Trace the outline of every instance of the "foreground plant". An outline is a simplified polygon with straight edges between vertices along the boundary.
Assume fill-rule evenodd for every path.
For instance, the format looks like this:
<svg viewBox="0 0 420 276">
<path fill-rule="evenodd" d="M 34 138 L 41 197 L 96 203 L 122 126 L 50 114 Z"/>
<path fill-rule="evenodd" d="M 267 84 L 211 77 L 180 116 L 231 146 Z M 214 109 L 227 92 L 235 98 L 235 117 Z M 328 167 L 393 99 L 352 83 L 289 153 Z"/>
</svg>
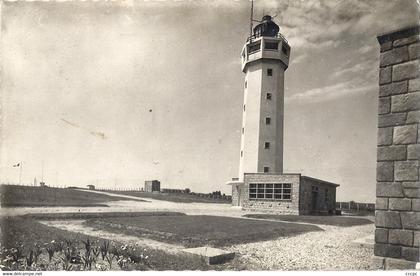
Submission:
<svg viewBox="0 0 420 276">
<path fill-rule="evenodd" d="M 106 260 L 109 266 L 110 271 L 112 268 L 112 264 L 114 257 L 114 255 L 107 254 L 109 255 L 105 256 L 105 260 Z"/>
<path fill-rule="evenodd" d="M 34 263 L 38 263 L 39 256 L 41 255 L 42 251 L 41 247 L 36 243 L 35 242 L 33 249 L 34 259 Z"/>
<path fill-rule="evenodd" d="M 46 248 L 47 254 L 48 252 L 49 260 L 51 262 L 55 252 L 55 245 L 53 244 L 49 244 Z"/>
<path fill-rule="evenodd" d="M 82 257 L 83 262 L 85 270 L 86 269 L 91 270 L 92 266 L 92 264 L 96 262 L 95 257 L 91 255 L 87 256 Z"/>
<path fill-rule="evenodd" d="M 70 256 L 66 254 L 64 257 L 60 257 L 61 261 L 62 259 L 63 265 L 62 263 L 63 270 L 68 271 L 70 271 L 72 268 L 71 260 L 71 256 Z"/>
<path fill-rule="evenodd" d="M 109 249 L 109 245 L 110 245 L 109 241 L 105 240 L 104 240 L 100 246 L 100 250 L 102 258 L 102 260 L 104 260 L 108 253 Z"/>
<path fill-rule="evenodd" d="M 61 252 L 63 251 L 65 246 L 64 242 L 58 241 L 60 242 L 55 242 L 55 251 L 57 252 Z"/>
<path fill-rule="evenodd" d="M 28 255 L 28 256 L 25 257 L 26 261 L 26 265 L 29 267 L 31 267 L 34 262 L 34 251 L 32 250 L 31 249 Z"/>
<path fill-rule="evenodd" d="M 90 256 L 92 245 L 91 241 L 90 241 L 88 237 L 86 241 L 83 241 L 82 239 L 83 244 L 84 242 L 86 252 L 85 254 L 86 256 Z"/>
</svg>

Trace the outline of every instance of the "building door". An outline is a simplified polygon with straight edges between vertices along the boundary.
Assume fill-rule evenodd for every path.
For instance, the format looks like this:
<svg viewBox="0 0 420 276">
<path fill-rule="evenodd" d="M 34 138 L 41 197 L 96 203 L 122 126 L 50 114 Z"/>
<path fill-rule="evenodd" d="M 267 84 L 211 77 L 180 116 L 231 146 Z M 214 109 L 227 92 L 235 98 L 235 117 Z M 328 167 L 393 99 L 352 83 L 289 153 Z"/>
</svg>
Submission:
<svg viewBox="0 0 420 276">
<path fill-rule="evenodd" d="M 317 208 L 318 192 L 316 191 L 312 191 L 311 206 L 311 211 L 316 211 L 317 209 Z"/>
</svg>

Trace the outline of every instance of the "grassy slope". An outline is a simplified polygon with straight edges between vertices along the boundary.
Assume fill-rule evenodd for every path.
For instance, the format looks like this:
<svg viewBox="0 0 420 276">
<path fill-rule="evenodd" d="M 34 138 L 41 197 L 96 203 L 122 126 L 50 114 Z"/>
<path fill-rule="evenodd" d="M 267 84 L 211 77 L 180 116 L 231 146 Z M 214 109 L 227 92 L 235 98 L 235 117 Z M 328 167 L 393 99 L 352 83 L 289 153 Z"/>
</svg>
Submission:
<svg viewBox="0 0 420 276">
<path fill-rule="evenodd" d="M 98 219 L 93 219 L 86 222 L 89 226 L 113 232 L 124 233 L 136 236 L 143 236 L 162 241 L 172 243 L 180 243 L 188 247 L 202 246 L 206 245 L 215 246 L 225 246 L 227 245 L 273 239 L 279 237 L 293 236 L 302 233 L 313 231 L 323 231 L 319 227 L 310 225 L 300 225 L 296 224 L 235 218 L 211 216 L 178 216 L 152 217 L 136 217 L 130 218 L 118 217 Z"/>
<path fill-rule="evenodd" d="M 230 204 L 232 201 L 220 199 L 216 199 L 200 197 L 196 195 L 189 194 L 161 193 L 151 193 L 132 191 L 106 191 L 110 193 L 121 194 L 140 197 L 145 198 L 149 198 L 159 200 L 163 200 L 172 202 L 191 203 L 221 203 Z"/>
<path fill-rule="evenodd" d="M 43 187 L 17 186 L 18 185 L 0 185 L 0 198 L 2 207 L 26 207 L 49 206 L 108 206 L 104 203 L 111 201 L 120 200 L 129 200 L 122 197 L 106 195 L 70 189 Z"/>
<path fill-rule="evenodd" d="M 367 219 L 361 218 L 350 217 L 330 216 L 304 216 L 282 215 L 258 214 L 249 214 L 243 216 L 245 217 L 254 218 L 265 219 L 294 222 L 301 222 L 315 224 L 326 225 L 347 227 L 361 225 L 370 224 L 374 223 L 372 221 Z"/>
<path fill-rule="evenodd" d="M 87 238 L 99 245 L 104 240 L 81 234 L 71 232 L 47 226 L 40 223 L 33 219 L 18 217 L 10 217 L 8 218 L 0 218 L 0 222 L 1 236 L 0 235 L 1 246 L 8 248 L 14 247 L 18 244 L 23 244 L 24 254 L 27 254 L 27 250 L 31 248 L 35 242 L 41 246 L 53 240 L 57 242 L 67 240 L 71 240 L 76 247 L 82 252 L 84 247 L 82 240 L 86 242 Z M 187 254 L 172 255 L 162 251 L 148 248 L 147 251 L 149 258 L 150 269 L 155 270 L 232 270 L 241 269 L 242 264 L 238 264 L 235 260 L 233 262 L 221 265 L 210 266 L 204 263 L 201 259 L 193 257 Z M 112 242 L 112 246 L 119 247 L 123 244 L 116 242 Z M 118 269 L 117 264 L 113 264 L 113 270 Z M 61 266 L 56 265 L 56 269 L 61 270 Z M 142 252 L 142 249 L 147 247 L 142 247 L 137 251 Z M 44 259 L 46 254 L 45 249 L 43 249 Z M 136 267 L 131 267 L 131 269 L 140 269 Z"/>
</svg>

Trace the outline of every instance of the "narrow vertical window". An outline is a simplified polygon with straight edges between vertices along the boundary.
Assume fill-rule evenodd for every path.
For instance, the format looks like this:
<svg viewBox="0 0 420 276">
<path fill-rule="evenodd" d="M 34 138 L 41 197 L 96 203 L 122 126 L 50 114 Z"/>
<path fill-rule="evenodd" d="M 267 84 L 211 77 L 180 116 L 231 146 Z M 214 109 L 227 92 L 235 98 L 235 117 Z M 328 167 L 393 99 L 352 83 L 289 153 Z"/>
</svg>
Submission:
<svg viewBox="0 0 420 276">
<path fill-rule="evenodd" d="M 267 71 L 267 76 L 272 76 L 273 74 L 273 70 L 270 68 L 268 68 Z"/>
<path fill-rule="evenodd" d="M 264 173 L 268 173 L 269 171 L 269 167 L 265 166 L 264 169 Z"/>
<path fill-rule="evenodd" d="M 247 87 L 247 81 L 245 81 L 244 86 L 246 89 Z"/>
<path fill-rule="evenodd" d="M 266 117 L 265 120 L 266 125 L 270 125 L 271 123 L 271 118 L 270 117 Z"/>
<path fill-rule="evenodd" d="M 271 93 L 267 93 L 266 96 L 266 97 L 267 100 L 271 100 L 272 98 L 272 94 Z"/>
<path fill-rule="evenodd" d="M 246 109 L 246 105 L 243 105 L 243 111 L 247 110 Z"/>
<path fill-rule="evenodd" d="M 267 149 L 271 148 L 270 147 L 270 142 L 265 142 L 264 144 L 264 148 Z"/>
<path fill-rule="evenodd" d="M 243 157 L 243 153 L 242 149 L 240 153 L 241 157 Z"/>
<path fill-rule="evenodd" d="M 242 134 L 244 134 L 244 128 L 242 126 Z"/>
</svg>

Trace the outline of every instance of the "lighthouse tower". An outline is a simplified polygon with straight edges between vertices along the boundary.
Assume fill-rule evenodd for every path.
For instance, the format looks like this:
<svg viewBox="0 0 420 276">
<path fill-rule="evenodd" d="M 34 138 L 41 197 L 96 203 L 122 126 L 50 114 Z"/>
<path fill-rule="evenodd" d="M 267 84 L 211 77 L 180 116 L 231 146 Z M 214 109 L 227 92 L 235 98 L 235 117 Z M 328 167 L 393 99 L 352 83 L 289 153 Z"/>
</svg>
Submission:
<svg viewBox="0 0 420 276">
<path fill-rule="evenodd" d="M 310 214 L 334 214 L 336 202 L 336 188 L 340 185 L 319 179 L 301 175 L 300 173 L 283 173 L 283 143 L 284 121 L 284 76 L 289 63 L 290 47 L 287 41 L 280 33 L 279 25 L 272 21 L 271 16 L 265 15 L 257 26 L 251 29 L 251 33 L 241 52 L 242 70 L 245 74 L 244 87 L 244 98 L 240 155 L 239 176 L 225 183 L 232 186 L 232 205 L 239 207 L 243 210 L 283 214 L 305 215 Z M 251 20 L 253 14 L 251 9 Z"/>
<path fill-rule="evenodd" d="M 261 23 L 254 27 L 252 35 L 247 40 L 242 50 L 242 70 L 245 74 L 244 91 L 243 118 L 242 122 L 239 175 L 239 181 L 243 181 L 244 173 L 264 173 L 283 174 L 283 136 L 284 114 L 284 75 L 289 63 L 290 47 L 287 41 L 279 32 L 279 27 L 268 14 L 262 17 Z"/>
</svg>

